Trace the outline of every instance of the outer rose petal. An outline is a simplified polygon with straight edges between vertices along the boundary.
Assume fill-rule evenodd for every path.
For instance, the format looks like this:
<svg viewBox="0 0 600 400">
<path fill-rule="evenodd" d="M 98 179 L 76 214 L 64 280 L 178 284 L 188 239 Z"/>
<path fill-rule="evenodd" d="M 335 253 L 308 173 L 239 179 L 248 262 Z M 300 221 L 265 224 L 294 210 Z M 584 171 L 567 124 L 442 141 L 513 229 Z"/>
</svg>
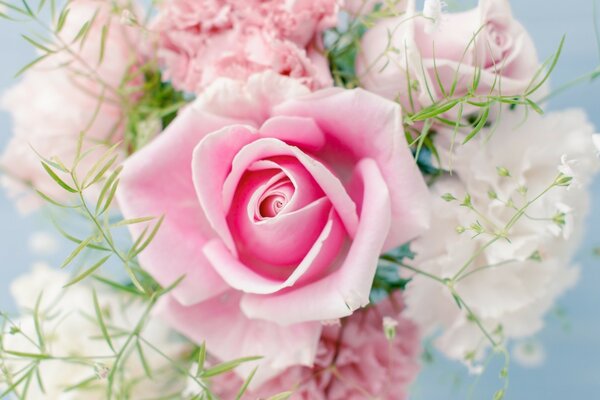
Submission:
<svg viewBox="0 0 600 400">
<path fill-rule="evenodd" d="M 380 171 L 373 160 L 365 159 L 358 164 L 356 173 L 364 185 L 364 205 L 356 236 L 341 267 L 326 278 L 282 294 L 266 295 L 244 295 L 241 302 L 241 308 L 248 317 L 276 321 L 281 324 L 290 324 L 312 320 L 330 320 L 350 315 L 355 310 L 368 304 L 371 286 L 380 252 L 390 227 L 391 207 L 389 193 Z"/>
<path fill-rule="evenodd" d="M 195 342 L 200 343 L 205 341 L 212 354 L 224 361 L 251 356 L 263 356 L 256 374 L 252 381 L 252 386 L 258 386 L 287 367 L 298 365 L 312 366 L 322 329 L 322 325 L 318 322 L 299 324 L 287 327 L 282 327 L 274 323 L 246 318 L 240 311 L 239 302 L 240 294 L 234 291 L 230 291 L 222 295 L 193 306 L 185 307 L 169 296 L 159 302 L 156 311 L 160 318 Z M 249 363 L 241 366 L 236 370 L 246 376 L 257 364 Z"/>
<path fill-rule="evenodd" d="M 197 201 L 192 179 L 192 151 L 196 144 L 208 133 L 234 122 L 224 118 L 212 116 L 189 108 L 182 112 L 169 128 L 150 145 L 136 153 L 125 162 L 117 197 L 121 209 L 125 218 L 132 218 L 164 215 L 164 222 L 150 245 L 139 255 L 141 263 L 148 272 L 162 285 L 169 285 L 185 274 L 186 278 L 172 293 L 182 304 L 191 304 L 213 296 L 226 290 L 227 286 L 208 263 L 199 249 L 206 241 L 214 235 L 205 219 L 201 208 Z M 140 236 L 144 228 L 143 224 L 129 225 L 134 239 Z"/>
<path fill-rule="evenodd" d="M 352 90 L 340 90 L 332 89 L 322 91 L 297 99 L 290 100 L 274 108 L 274 115 L 304 116 L 313 118 L 331 142 L 344 144 L 358 159 L 371 158 L 376 162 L 384 181 L 382 185 L 388 187 L 390 194 L 392 217 L 390 232 L 385 243 L 384 251 L 396 247 L 414 238 L 429 227 L 429 194 L 425 183 L 415 163 L 404 135 L 401 108 L 396 104 L 378 96 L 360 89 Z M 323 152 L 334 152 L 326 147 Z"/>
</svg>

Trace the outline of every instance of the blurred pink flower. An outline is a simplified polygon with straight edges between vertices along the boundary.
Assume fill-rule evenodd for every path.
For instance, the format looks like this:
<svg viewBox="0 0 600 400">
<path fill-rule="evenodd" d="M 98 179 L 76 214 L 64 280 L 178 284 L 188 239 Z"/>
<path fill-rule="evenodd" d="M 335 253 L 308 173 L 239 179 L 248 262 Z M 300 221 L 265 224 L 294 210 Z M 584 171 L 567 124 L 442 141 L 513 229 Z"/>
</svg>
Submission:
<svg viewBox="0 0 600 400">
<path fill-rule="evenodd" d="M 214 81 L 218 76 L 244 80 L 254 73 L 268 70 L 297 79 L 312 89 L 320 88 L 333 85 L 327 62 L 323 54 L 320 35 L 323 30 L 336 24 L 337 0 L 175 0 L 163 3 L 162 9 L 153 24 L 153 30 L 157 33 L 158 56 L 166 70 L 166 77 L 179 89 L 191 92 L 198 92 Z"/>
<path fill-rule="evenodd" d="M 382 96 L 399 101 L 407 111 L 415 112 L 445 98 L 454 86 L 453 97 L 464 96 L 471 90 L 482 97 L 489 94 L 522 95 L 531 86 L 531 82 L 540 66 L 534 43 L 526 30 L 514 17 L 508 0 L 480 0 L 478 6 L 468 11 L 442 14 L 442 2 L 428 2 L 424 16 L 415 10 L 415 0 L 408 0 L 406 12 L 400 16 L 381 19 L 363 36 L 361 50 L 356 61 L 357 73 L 363 87 Z M 473 89 L 473 82 L 477 80 L 477 86 Z"/>
<path fill-rule="evenodd" d="M 69 16 L 61 32 L 62 43 L 56 43 L 59 47 L 72 42 L 83 24 L 91 19 L 94 13 L 98 13 L 89 31 L 84 45 L 80 47 L 79 43 L 71 45 L 72 55 L 64 51 L 47 58 L 25 73 L 22 80 L 8 91 L 2 98 L 1 105 L 12 117 L 14 134 L 0 158 L 0 167 L 5 174 L 0 179 L 12 198 L 16 199 L 18 208 L 24 212 L 32 211 L 43 202 L 28 186 L 32 186 L 58 201 L 64 200 L 68 193 L 54 182 L 42 168 L 39 157 L 34 150 L 47 159 L 58 157 L 67 167 L 71 166 L 76 150 L 79 135 L 84 131 L 84 151 L 98 144 L 111 145 L 122 138 L 124 117 L 116 90 L 121 86 L 126 75 L 140 59 L 134 47 L 139 39 L 134 30 L 119 24 L 119 16 L 112 14 L 112 5 L 108 2 L 77 0 L 69 3 Z M 105 40 L 106 49 L 102 62 L 100 60 L 102 27 L 109 22 L 111 26 Z M 81 163 L 79 170 L 82 176 L 97 160 L 93 153 Z M 100 155 L 102 151 L 94 153 Z"/>
<path fill-rule="evenodd" d="M 419 372 L 418 358 L 421 350 L 419 333 L 415 325 L 400 314 L 403 307 L 400 293 L 391 298 L 362 310 L 343 320 L 340 325 L 332 325 L 324 327 L 320 340 L 314 365 L 310 367 L 300 366 L 291 367 L 254 390 L 247 392 L 244 399 L 262 399 L 282 392 L 293 391 L 292 400 L 360 400 L 374 398 L 385 400 L 402 400 L 408 398 L 408 388 Z M 241 380 L 230 373 L 213 381 L 213 391 L 223 399 L 230 399 L 234 398 L 242 384 Z M 385 336 L 383 325 L 383 318 L 392 318 L 397 322 L 395 338 L 390 341 Z"/>
</svg>

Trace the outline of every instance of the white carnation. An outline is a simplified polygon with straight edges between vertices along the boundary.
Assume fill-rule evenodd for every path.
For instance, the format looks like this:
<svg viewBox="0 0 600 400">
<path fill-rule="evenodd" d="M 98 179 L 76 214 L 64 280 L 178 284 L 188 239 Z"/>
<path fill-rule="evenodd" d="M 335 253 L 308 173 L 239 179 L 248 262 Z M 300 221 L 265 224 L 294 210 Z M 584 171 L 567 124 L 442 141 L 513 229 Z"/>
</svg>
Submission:
<svg viewBox="0 0 600 400">
<path fill-rule="evenodd" d="M 71 360 L 44 360 L 40 363 L 39 371 L 44 390 L 34 380 L 29 387 L 28 398 L 54 400 L 79 399 L 83 398 L 92 400 L 106 398 L 107 377 L 113 365 L 114 353 L 104 339 L 96 317 L 90 284 L 80 283 L 66 289 L 62 288 L 69 280 L 69 274 L 38 263 L 32 272 L 15 280 L 11 286 L 11 290 L 23 315 L 4 327 L 3 346 L 5 350 L 27 353 L 40 354 L 39 342 L 32 312 L 39 297 L 39 318 L 45 344 L 45 353 L 53 357 L 72 358 Z M 146 377 L 143 365 L 134 346 L 125 356 L 115 383 L 115 394 L 130 384 L 130 398 L 153 398 L 171 394 L 183 388 L 186 380 L 176 375 L 164 357 L 142 342 L 141 346 L 147 362 L 155 372 L 152 380 Z M 145 311 L 147 303 L 98 287 L 98 300 L 107 326 L 111 329 L 113 345 L 117 351 L 124 345 L 127 335 L 115 335 L 116 330 L 127 333 L 133 331 Z M 180 359 L 189 349 L 160 322 L 150 318 L 141 336 L 162 352 L 173 359 Z M 15 374 L 28 364 L 29 360 L 17 357 L 5 359 L 4 365 L 9 374 Z M 70 387 L 88 379 L 92 380 L 82 388 L 65 392 Z M 0 376 L 0 385 L 7 381 L 6 376 Z"/>
<path fill-rule="evenodd" d="M 501 239 L 481 253 L 469 266 L 455 286 L 457 292 L 496 340 L 531 336 L 542 328 L 544 315 L 564 291 L 574 285 L 578 277 L 578 269 L 569 264 L 583 233 L 583 221 L 589 205 L 588 187 L 600 164 L 594 153 L 593 129 L 581 111 L 550 113 L 545 116 L 531 115 L 526 119 L 517 111 L 507 111 L 498 122 L 467 144 L 457 148 L 451 157 L 447 151 L 443 159 L 443 167 L 448 168 L 452 162 L 453 175 L 436 182 L 431 189 L 434 200 L 432 229 L 412 245 L 417 255 L 414 266 L 438 277 L 451 279 L 479 249 L 493 238 L 493 232 L 501 232 L 516 212 L 552 184 L 558 174 L 557 168 L 565 158 L 573 161 L 570 165 L 578 183 L 570 188 L 556 186 L 532 204 L 509 232 L 510 241 Z M 447 287 L 422 275 L 415 275 L 407 290 L 407 312 L 426 333 L 441 331 L 435 342 L 438 348 L 452 359 L 468 360 L 471 365 L 483 355 L 489 343 L 477 325 L 469 319 L 466 310 L 458 308 Z M 438 147 L 449 150 L 451 132 L 441 132 Z M 477 232 L 468 229 L 477 223 L 486 233 L 473 237 Z M 474 210 L 459 205 L 467 195 Z M 459 200 L 448 201 L 441 198 L 447 192 Z"/>
</svg>

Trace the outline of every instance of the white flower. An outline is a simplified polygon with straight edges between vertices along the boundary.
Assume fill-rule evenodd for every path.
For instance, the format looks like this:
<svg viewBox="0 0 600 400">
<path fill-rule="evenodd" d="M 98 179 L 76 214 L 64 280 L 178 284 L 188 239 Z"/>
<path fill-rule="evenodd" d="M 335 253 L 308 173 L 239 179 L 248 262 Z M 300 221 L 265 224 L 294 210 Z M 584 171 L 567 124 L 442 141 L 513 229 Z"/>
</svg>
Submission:
<svg viewBox="0 0 600 400">
<path fill-rule="evenodd" d="M 544 363 L 546 355 L 542 343 L 537 340 L 531 339 L 526 340 L 521 340 L 516 343 L 515 344 L 512 349 L 512 358 L 520 365 L 524 367 L 531 368 L 539 367 Z"/>
<path fill-rule="evenodd" d="M 600 134 L 594 134 L 592 138 L 594 146 L 595 146 L 596 150 L 596 154 L 600 157 Z"/>
<path fill-rule="evenodd" d="M 443 11 L 447 3 L 439 0 L 425 0 L 423 8 L 423 16 L 428 19 L 430 23 L 425 26 L 425 31 L 429 34 L 435 31 L 439 26 L 442 19 Z"/>
<path fill-rule="evenodd" d="M 120 23 L 123 25 L 128 26 L 132 26 L 136 24 L 136 19 L 132 12 L 128 9 L 124 9 L 121 13 L 120 18 Z"/>
<path fill-rule="evenodd" d="M 37 330 L 31 312 L 43 290 L 38 312 L 47 353 L 55 357 L 89 357 L 89 363 L 45 360 L 40 363 L 39 370 L 44 392 L 34 380 L 29 387 L 29 398 L 54 400 L 77 399 L 101 400 L 106 397 L 106 378 L 114 361 L 109 357 L 114 354 L 104 339 L 95 315 L 91 287 L 84 282 L 65 289 L 62 286 L 71 279 L 65 272 L 53 269 L 43 264 L 37 264 L 32 272 L 15 280 L 10 289 L 23 313 L 21 317 L 13 319 L 15 326 L 7 324 L 3 333 L 3 349 L 31 353 L 40 353 L 39 348 L 29 338 L 37 338 Z M 155 373 L 152 380 L 146 378 L 142 362 L 135 350 L 124 356 L 122 370 L 125 374 L 116 381 L 130 385 L 130 398 L 148 398 L 171 394 L 186 383 L 171 369 L 164 369 L 170 364 L 148 345 L 141 343 L 145 358 Z M 131 332 L 144 313 L 147 304 L 119 293 L 106 291 L 103 287 L 97 287 L 98 298 L 105 322 L 112 331 Z M 172 333 L 160 322 L 150 318 L 141 336 L 163 353 L 176 360 L 190 350 L 181 342 L 171 337 Z M 25 366 L 28 360 L 8 360 L 4 363 L 9 373 L 15 373 Z M 98 377 L 88 388 L 63 393 L 66 388 L 93 377 Z M 127 335 L 114 335 L 111 341 L 117 350 L 124 345 Z"/>
<path fill-rule="evenodd" d="M 413 263 L 415 267 L 442 278 L 452 279 L 473 255 L 487 243 L 495 232 L 502 231 L 518 210 L 553 183 L 557 175 L 556 166 L 563 153 L 577 163 L 571 165 L 580 184 L 567 191 L 565 187 L 555 187 L 527 208 L 525 213 L 509 231 L 509 240 L 499 240 L 484 251 L 470 263 L 454 286 L 456 291 L 495 340 L 529 337 L 543 328 L 545 314 L 564 291 L 573 286 L 578 278 L 578 269 L 569 264 L 582 235 L 584 218 L 589 205 L 588 187 L 600 164 L 593 151 L 592 139 L 593 129 L 581 111 L 549 113 L 544 116 L 531 114 L 524 123 L 522 113 L 506 111 L 496 125 L 485 129 L 465 146 L 457 146 L 453 158 L 453 175 L 440 180 L 430 188 L 434 199 L 432 229 L 413 244 L 412 249 L 417 255 Z M 415 320 L 426 334 L 440 331 L 434 344 L 449 357 L 465 361 L 472 368 L 477 368 L 489 343 L 480 329 L 467 314 L 464 307 L 460 310 L 447 287 L 423 275 L 415 275 L 406 290 L 407 314 Z M 448 151 L 452 132 L 441 131 L 436 144 L 441 152 Z M 474 237 L 476 231 L 468 230 L 461 234 L 456 233 L 457 226 L 469 228 L 478 223 L 486 233 Z M 459 205 L 468 193 L 474 211 Z M 442 156 L 442 167 L 448 167 L 451 159 L 448 152 Z M 460 200 L 448 201 L 441 198 L 446 192 Z M 562 225 L 562 230 L 552 232 L 548 225 Z"/>
<path fill-rule="evenodd" d="M 58 243 L 54 235 L 47 232 L 41 231 L 34 232 L 29 238 L 28 243 L 29 248 L 34 254 L 43 255 L 50 255 L 55 254 L 59 247 Z"/>
</svg>

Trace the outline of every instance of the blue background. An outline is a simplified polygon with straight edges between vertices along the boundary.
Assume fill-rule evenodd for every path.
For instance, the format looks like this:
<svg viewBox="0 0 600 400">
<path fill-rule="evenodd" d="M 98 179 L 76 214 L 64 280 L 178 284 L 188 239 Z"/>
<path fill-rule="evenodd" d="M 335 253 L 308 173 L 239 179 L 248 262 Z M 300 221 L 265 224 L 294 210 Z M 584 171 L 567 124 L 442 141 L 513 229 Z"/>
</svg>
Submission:
<svg viewBox="0 0 600 400">
<path fill-rule="evenodd" d="M 582 267 L 582 275 L 579 285 L 560 300 L 560 307 L 567 311 L 566 322 L 570 328 L 565 329 L 565 319 L 552 314 L 548 316 L 546 329 L 538 336 L 546 350 L 546 363 L 535 369 L 526 369 L 513 362 L 510 369 L 510 387 L 506 399 L 529 400 L 600 399 L 600 314 L 597 309 L 600 304 L 600 258 L 593 255 L 593 248 L 600 246 L 600 211 L 596 210 L 587 220 L 588 232 L 576 260 Z M 591 0 L 512 0 L 514 13 L 530 32 L 536 42 L 540 57 L 549 57 L 556 49 L 562 35 L 567 35 L 564 51 L 551 81 L 555 87 L 600 66 L 600 56 L 595 38 L 592 14 L 593 5 Z M 13 305 L 8 289 L 12 279 L 30 268 L 33 262 L 40 261 L 40 257 L 29 250 L 28 241 L 32 232 L 41 230 L 52 232 L 52 225 L 41 215 L 23 217 L 0 190 L 0 310 L 12 309 Z M 434 362 L 427 365 L 415 386 L 413 396 L 415 400 L 465 399 L 475 380 L 467 374 L 463 367 L 434 355 Z M 34 57 L 32 48 L 22 40 L 17 26 L 0 19 L 0 90 L 4 90 L 14 82 L 13 74 Z M 551 102 L 551 109 L 583 106 L 596 126 L 600 127 L 600 81 L 577 86 Z M 498 378 L 499 364 L 493 364 L 475 387 L 473 399 L 490 399 L 501 384 Z M 7 143 L 11 130 L 9 117 L 3 111 L 0 115 L 0 149 Z M 58 252 L 45 261 L 57 263 L 68 253 L 69 246 L 63 242 Z M 597 179 L 593 188 L 595 209 L 600 209 L 600 180 Z"/>
</svg>

